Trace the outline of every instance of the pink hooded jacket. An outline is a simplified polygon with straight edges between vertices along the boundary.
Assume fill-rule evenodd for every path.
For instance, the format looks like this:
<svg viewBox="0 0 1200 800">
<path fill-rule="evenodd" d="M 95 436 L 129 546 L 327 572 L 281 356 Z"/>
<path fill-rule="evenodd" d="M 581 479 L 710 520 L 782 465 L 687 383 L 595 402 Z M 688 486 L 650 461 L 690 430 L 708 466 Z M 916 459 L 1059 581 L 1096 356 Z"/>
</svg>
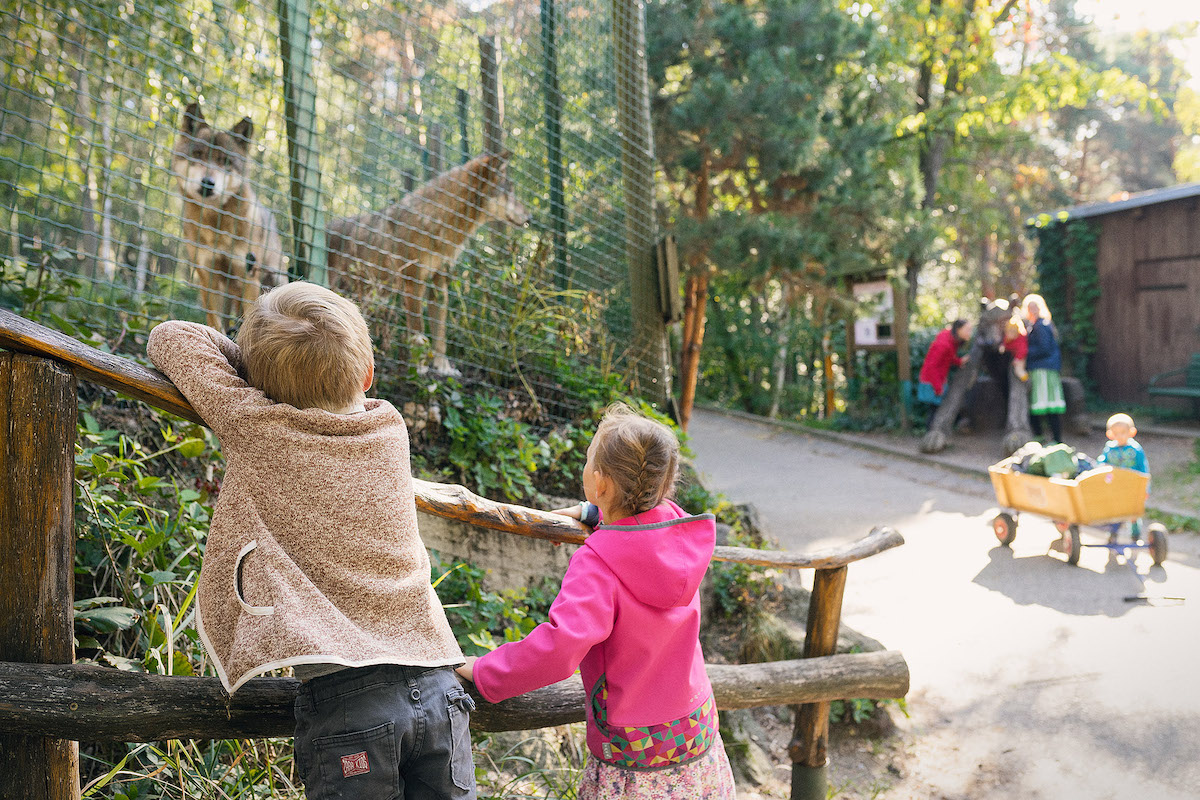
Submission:
<svg viewBox="0 0 1200 800">
<path fill-rule="evenodd" d="M 579 668 L 589 697 L 602 675 L 608 687 L 607 715 L 609 724 L 625 727 L 655 725 L 684 717 L 702 705 L 712 692 L 698 638 L 700 623 L 699 587 L 715 548 L 715 526 L 712 514 L 689 516 L 670 500 L 655 508 L 611 525 L 602 523 L 571 558 L 560 592 L 549 610 L 549 619 L 520 641 L 506 644 L 476 661 L 472 677 L 481 696 L 493 703 L 563 680 Z M 599 757 L 600 741 L 590 701 L 587 708 L 589 749 Z"/>
</svg>

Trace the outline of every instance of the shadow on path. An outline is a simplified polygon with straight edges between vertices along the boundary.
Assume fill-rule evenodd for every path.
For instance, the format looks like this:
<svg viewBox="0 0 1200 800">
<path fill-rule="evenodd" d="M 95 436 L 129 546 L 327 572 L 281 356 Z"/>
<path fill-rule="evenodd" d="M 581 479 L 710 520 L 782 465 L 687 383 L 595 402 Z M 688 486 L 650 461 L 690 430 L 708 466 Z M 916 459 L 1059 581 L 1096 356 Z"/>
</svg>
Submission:
<svg viewBox="0 0 1200 800">
<path fill-rule="evenodd" d="M 1017 557 L 1010 548 L 997 545 L 989 553 L 989 562 L 971 579 L 975 584 L 1004 595 L 1019 605 L 1040 605 L 1069 615 L 1121 617 L 1138 605 L 1124 598 L 1146 593 L 1146 582 L 1163 583 L 1168 576 L 1163 566 L 1152 567 L 1145 573 L 1139 572 L 1122 557 L 1110 551 L 1102 571 L 1096 571 L 1088 566 L 1073 566 L 1066 563 L 1061 556 L 1048 554 Z"/>
</svg>

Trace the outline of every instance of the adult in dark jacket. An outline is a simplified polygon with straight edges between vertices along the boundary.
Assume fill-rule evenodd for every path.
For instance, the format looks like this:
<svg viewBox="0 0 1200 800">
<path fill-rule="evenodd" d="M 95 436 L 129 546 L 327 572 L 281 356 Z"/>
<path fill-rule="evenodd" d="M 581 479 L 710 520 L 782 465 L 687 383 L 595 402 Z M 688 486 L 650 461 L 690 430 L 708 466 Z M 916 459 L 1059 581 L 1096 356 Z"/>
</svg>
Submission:
<svg viewBox="0 0 1200 800">
<path fill-rule="evenodd" d="M 1033 432 L 1040 437 L 1043 431 L 1043 419 L 1047 420 L 1054 442 L 1062 442 L 1062 415 L 1065 410 L 1065 398 L 1060 374 L 1061 366 L 1061 354 L 1057 332 L 1053 325 L 1051 313 L 1041 295 L 1029 294 L 1022 303 L 1022 311 L 1028 323 L 1028 353 L 1026 367 L 1029 374 L 1030 394 L 1030 419 Z"/>
</svg>

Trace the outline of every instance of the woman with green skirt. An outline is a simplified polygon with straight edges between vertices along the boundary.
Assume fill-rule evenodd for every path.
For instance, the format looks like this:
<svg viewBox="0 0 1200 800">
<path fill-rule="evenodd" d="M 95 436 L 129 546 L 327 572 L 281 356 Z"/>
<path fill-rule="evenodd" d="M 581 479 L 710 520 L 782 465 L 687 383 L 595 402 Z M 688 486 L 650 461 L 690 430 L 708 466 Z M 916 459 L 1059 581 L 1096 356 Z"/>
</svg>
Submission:
<svg viewBox="0 0 1200 800">
<path fill-rule="evenodd" d="M 1027 367 L 1030 389 L 1030 418 L 1032 430 L 1039 438 L 1043 431 L 1043 419 L 1047 420 L 1054 442 L 1062 442 L 1062 416 L 1065 411 L 1065 398 L 1060 374 L 1061 366 L 1061 354 L 1057 332 L 1052 322 L 1052 316 L 1043 298 L 1037 294 L 1028 294 L 1022 304 L 1022 311 L 1029 325 Z"/>
</svg>

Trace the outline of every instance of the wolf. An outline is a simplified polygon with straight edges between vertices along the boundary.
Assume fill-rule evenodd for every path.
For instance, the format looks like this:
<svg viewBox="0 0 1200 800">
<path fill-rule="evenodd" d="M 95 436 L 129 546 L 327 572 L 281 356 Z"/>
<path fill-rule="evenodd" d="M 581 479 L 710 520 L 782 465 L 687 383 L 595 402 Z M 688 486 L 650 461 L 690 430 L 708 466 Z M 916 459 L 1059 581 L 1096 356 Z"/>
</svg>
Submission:
<svg viewBox="0 0 1200 800">
<path fill-rule="evenodd" d="M 332 286 L 358 300 L 361 305 L 382 305 L 398 292 L 402 293 L 410 348 L 426 342 L 422 312 L 428 285 L 435 290 L 431 330 L 433 370 L 440 374 L 459 375 L 446 356 L 446 329 L 450 272 L 468 242 L 482 226 L 490 221 L 524 228 L 532 216 L 516 195 L 506 167 L 512 154 L 506 150 L 499 153 L 485 153 L 439 175 L 386 209 L 333 220 L 327 230 L 328 274 Z"/>
<path fill-rule="evenodd" d="M 217 131 L 207 123 L 196 101 L 185 108 L 173 154 L 172 166 L 183 201 L 183 230 L 187 259 L 194 269 L 207 324 L 222 331 L 226 320 L 237 318 L 259 296 L 261 285 L 274 286 L 287 282 L 282 266 L 283 253 L 280 235 L 273 213 L 259 201 L 246 176 L 254 125 L 247 116 L 227 131 Z"/>
</svg>

